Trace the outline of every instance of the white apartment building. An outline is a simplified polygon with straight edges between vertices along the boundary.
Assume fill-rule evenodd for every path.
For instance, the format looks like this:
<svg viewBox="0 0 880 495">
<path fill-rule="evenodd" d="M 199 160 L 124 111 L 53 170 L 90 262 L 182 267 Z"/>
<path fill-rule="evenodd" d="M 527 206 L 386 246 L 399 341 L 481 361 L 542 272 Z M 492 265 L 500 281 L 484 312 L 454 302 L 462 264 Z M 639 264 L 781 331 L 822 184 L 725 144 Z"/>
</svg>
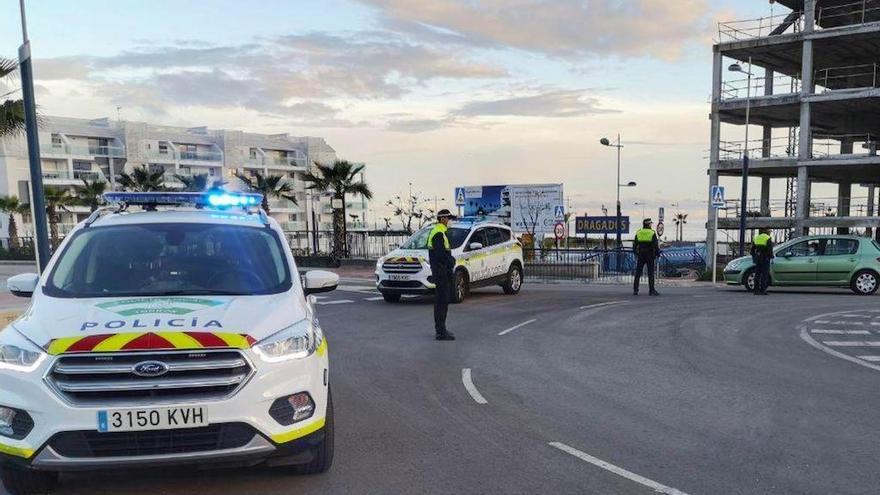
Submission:
<svg viewBox="0 0 880 495">
<path fill-rule="evenodd" d="M 112 189 L 119 189 L 117 182 L 120 173 L 144 165 L 155 171 L 164 170 L 165 185 L 172 188 L 184 186 L 175 176 L 193 176 L 204 174 L 213 179 L 225 181 L 228 189 L 242 189 L 242 183 L 235 177 L 236 173 L 251 174 L 259 172 L 265 175 L 284 175 L 292 182 L 298 204 L 282 199 L 270 198 L 270 214 L 288 231 L 313 230 L 313 217 L 320 230 L 332 230 L 332 211 L 329 198 L 307 191 L 303 176 L 314 163 L 332 163 L 336 158 L 336 151 L 321 138 L 249 133 L 237 130 L 211 129 L 204 127 L 189 128 L 164 126 L 140 122 L 116 121 L 105 118 L 91 120 L 57 117 L 42 117 L 40 135 L 42 173 L 44 185 L 71 188 L 82 183 L 82 179 L 107 181 Z M 0 140 L 0 196 L 15 195 L 28 202 L 30 177 L 26 142 L 23 135 Z M 348 198 L 346 207 L 351 229 L 366 225 L 367 201 L 363 198 Z M 73 206 L 61 214 L 60 232 L 65 233 L 89 214 L 88 208 Z M 8 218 L 0 214 L 0 239 L 6 235 Z M 20 236 L 28 236 L 33 232 L 30 224 L 19 223 Z"/>
</svg>

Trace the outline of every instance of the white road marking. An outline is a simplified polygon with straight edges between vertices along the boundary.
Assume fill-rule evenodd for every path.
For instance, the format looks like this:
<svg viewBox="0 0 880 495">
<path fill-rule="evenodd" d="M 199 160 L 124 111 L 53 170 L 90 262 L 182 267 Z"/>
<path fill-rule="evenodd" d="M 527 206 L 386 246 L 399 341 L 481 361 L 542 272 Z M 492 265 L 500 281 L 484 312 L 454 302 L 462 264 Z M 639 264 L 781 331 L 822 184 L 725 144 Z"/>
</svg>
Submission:
<svg viewBox="0 0 880 495">
<path fill-rule="evenodd" d="M 363 299 L 366 301 L 379 301 L 384 300 L 384 297 L 380 296 L 378 297 L 371 297 Z"/>
<path fill-rule="evenodd" d="M 515 330 L 535 322 L 538 319 L 532 319 L 514 326 L 498 333 L 499 337 L 507 334 Z"/>
<path fill-rule="evenodd" d="M 606 470 L 631 481 L 635 482 L 652 489 L 657 493 L 673 495 L 687 495 L 686 493 L 674 488 L 659 483 L 602 460 L 560 442 L 550 442 L 549 445 L 588 463 Z"/>
<path fill-rule="evenodd" d="M 463 368 L 462 373 L 462 381 L 466 389 L 476 403 L 483 405 L 489 403 L 476 388 L 472 380 L 471 372 L 471 368 Z"/>
<path fill-rule="evenodd" d="M 815 321 L 814 323 L 818 324 L 835 325 L 848 325 L 861 326 L 865 324 L 862 322 L 850 321 Z"/>
<path fill-rule="evenodd" d="M 858 356 L 858 358 L 867 361 L 876 362 L 880 362 L 880 356 L 876 355 L 866 355 L 862 356 Z"/>
<path fill-rule="evenodd" d="M 801 326 L 800 331 L 800 337 L 811 346 L 828 354 L 874 370 L 880 371 L 880 366 L 866 362 L 865 361 L 827 347 L 817 341 L 810 336 L 808 330 L 805 326 Z M 827 316 L 828 315 L 822 315 L 818 317 Z M 809 323 L 812 320 L 808 319 Z"/>
<path fill-rule="evenodd" d="M 318 305 L 332 305 L 345 304 L 352 303 L 355 301 L 349 300 L 331 300 L 333 301 L 317 302 Z"/>
<path fill-rule="evenodd" d="M 813 322 L 817 324 L 826 324 L 830 323 L 829 321 L 825 320 L 817 320 Z"/>
<path fill-rule="evenodd" d="M 844 315 L 840 315 L 844 318 L 871 318 L 871 317 L 867 315 L 851 314 L 846 314 Z"/>
<path fill-rule="evenodd" d="M 620 304 L 628 302 L 629 301 L 608 301 L 610 302 L 599 303 L 591 305 L 583 306 L 582 306 L 578 309 L 583 310 L 603 307 L 607 306 Z"/>
<path fill-rule="evenodd" d="M 824 334 L 852 335 L 869 335 L 872 333 L 867 330 L 849 330 L 827 329 L 810 329 L 811 333 Z"/>
<path fill-rule="evenodd" d="M 822 343 L 829 346 L 838 347 L 880 347 L 880 341 L 823 341 Z"/>
<path fill-rule="evenodd" d="M 871 325 L 876 326 L 880 326 L 880 322 L 871 322 Z"/>
</svg>

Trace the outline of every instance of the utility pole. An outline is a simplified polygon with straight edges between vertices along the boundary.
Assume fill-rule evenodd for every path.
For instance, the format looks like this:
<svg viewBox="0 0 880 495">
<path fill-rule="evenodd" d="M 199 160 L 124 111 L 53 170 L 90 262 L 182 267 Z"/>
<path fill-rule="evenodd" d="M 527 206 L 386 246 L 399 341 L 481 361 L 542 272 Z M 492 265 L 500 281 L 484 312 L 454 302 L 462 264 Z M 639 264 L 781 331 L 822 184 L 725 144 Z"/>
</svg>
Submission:
<svg viewBox="0 0 880 495">
<path fill-rule="evenodd" d="M 23 43 L 19 49 L 19 57 L 26 125 L 26 131 L 30 172 L 32 217 L 34 222 L 35 239 L 38 269 L 41 273 L 45 269 L 49 261 L 50 255 L 49 242 L 46 219 L 44 190 L 43 186 L 35 99 L 33 81 L 31 50 L 28 36 L 24 0 L 20 0 L 20 8 Z"/>
</svg>

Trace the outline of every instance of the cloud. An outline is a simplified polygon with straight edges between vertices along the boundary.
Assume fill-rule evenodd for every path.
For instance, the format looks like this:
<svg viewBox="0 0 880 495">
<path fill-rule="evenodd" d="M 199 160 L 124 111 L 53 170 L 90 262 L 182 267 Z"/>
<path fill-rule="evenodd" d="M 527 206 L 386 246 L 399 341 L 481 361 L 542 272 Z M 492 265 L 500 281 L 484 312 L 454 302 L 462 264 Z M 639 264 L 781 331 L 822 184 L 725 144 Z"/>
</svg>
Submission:
<svg viewBox="0 0 880 495">
<path fill-rule="evenodd" d="M 633 56 L 653 56 L 668 60 L 677 58 L 687 43 L 701 40 L 703 34 L 710 29 L 711 23 L 708 0 L 625 0 L 621 1 L 591 0 L 359 0 L 363 3 L 376 7 L 386 19 L 385 25 L 411 33 L 421 33 L 429 37 L 442 36 L 448 41 L 500 48 L 513 48 L 561 57 L 605 56 L 610 55 Z"/>
<path fill-rule="evenodd" d="M 393 132 L 408 133 L 420 133 L 433 131 L 455 124 L 455 119 L 449 117 L 440 119 L 396 119 L 388 121 L 386 125 L 386 130 Z"/>
<path fill-rule="evenodd" d="M 493 100 L 468 102 L 454 111 L 454 115 L 466 117 L 487 116 L 559 117 L 580 117 L 589 115 L 616 112 L 616 110 L 602 108 L 596 98 L 585 96 L 582 90 L 557 90 L 528 96 L 523 96 Z"/>
</svg>

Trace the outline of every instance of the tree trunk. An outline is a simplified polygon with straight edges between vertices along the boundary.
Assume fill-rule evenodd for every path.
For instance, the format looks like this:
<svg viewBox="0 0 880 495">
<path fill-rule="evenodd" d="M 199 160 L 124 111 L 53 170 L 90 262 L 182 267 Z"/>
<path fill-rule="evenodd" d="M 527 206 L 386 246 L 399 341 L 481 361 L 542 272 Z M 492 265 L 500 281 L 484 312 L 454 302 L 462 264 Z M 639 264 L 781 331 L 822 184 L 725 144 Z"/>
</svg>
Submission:
<svg viewBox="0 0 880 495">
<path fill-rule="evenodd" d="M 344 256 L 345 247 L 344 230 L 345 225 L 344 210 L 342 209 L 333 209 L 333 229 L 334 239 L 333 254 L 335 258 L 340 259 Z"/>
<path fill-rule="evenodd" d="M 262 204 L 261 206 L 268 216 L 270 212 L 269 200 L 268 202 L 268 196 L 264 194 L 262 200 Z"/>
<path fill-rule="evenodd" d="M 19 247 L 18 239 L 17 226 L 15 220 L 14 213 L 10 213 L 9 218 L 8 232 L 9 238 L 9 250 L 13 252 L 17 251 Z"/>
<path fill-rule="evenodd" d="M 47 214 L 49 226 L 50 234 L 51 246 L 50 252 L 57 248 L 59 242 L 58 223 L 59 219 L 55 208 L 51 206 L 47 208 Z"/>
</svg>

